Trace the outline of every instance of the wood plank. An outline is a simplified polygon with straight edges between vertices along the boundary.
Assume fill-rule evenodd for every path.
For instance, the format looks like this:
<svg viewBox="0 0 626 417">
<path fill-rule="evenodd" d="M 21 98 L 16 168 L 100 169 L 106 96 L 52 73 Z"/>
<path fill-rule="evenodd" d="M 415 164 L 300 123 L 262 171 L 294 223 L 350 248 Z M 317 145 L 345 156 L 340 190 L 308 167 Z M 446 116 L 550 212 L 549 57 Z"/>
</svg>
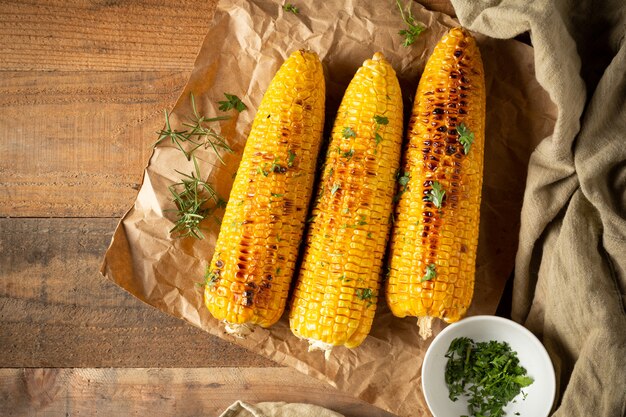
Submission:
<svg viewBox="0 0 626 417">
<path fill-rule="evenodd" d="M 206 333 L 144 304 L 101 276 L 98 271 L 101 260 L 116 224 L 116 219 L 0 219 L 0 345 L 2 349 L 0 367 L 142 367 L 257 366 L 272 367 L 277 365 L 271 361 Z"/>
<path fill-rule="evenodd" d="M 135 198 L 157 131 L 163 127 L 163 110 L 170 108 L 182 90 L 188 78 L 188 71 L 120 72 L 4 72 L 0 78 L 0 162 L 0 216 L 44 217 L 120 217 Z"/>
<path fill-rule="evenodd" d="M 179 0 L 174 3 L 160 0 L 131 0 L 127 1 L 107 0 L 80 0 L 69 2 L 61 0 L 3 1 L 0 10 L 0 55 L 0 70 L 23 71 L 42 70 L 49 71 L 104 70 L 140 71 L 153 70 L 187 70 L 191 68 L 216 8 L 217 0 Z"/>
<path fill-rule="evenodd" d="M 28 415 L 28 417 L 98 415 L 110 416 L 157 415 L 161 417 L 196 416 L 208 417 L 217 416 L 231 404 L 238 400 L 254 403 L 269 401 L 304 402 L 319 405 L 341 413 L 348 417 L 392 417 L 392 415 L 330 387 L 323 383 L 289 368 L 262 369 L 258 368 L 239 369 L 227 368 L 202 368 L 198 369 L 0 369 L 0 414 L 7 417 Z"/>
</svg>

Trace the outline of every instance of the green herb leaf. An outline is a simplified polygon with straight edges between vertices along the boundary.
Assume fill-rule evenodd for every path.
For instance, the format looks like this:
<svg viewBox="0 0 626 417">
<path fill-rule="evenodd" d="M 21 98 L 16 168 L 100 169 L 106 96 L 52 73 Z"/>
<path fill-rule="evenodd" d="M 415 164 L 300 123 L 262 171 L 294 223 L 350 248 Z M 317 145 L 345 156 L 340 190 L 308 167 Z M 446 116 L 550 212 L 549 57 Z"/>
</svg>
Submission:
<svg viewBox="0 0 626 417">
<path fill-rule="evenodd" d="M 294 163 L 296 155 L 292 150 L 289 150 L 288 153 L 288 164 L 287 162 L 288 167 L 292 167 Z"/>
<path fill-rule="evenodd" d="M 436 271 L 436 266 L 433 262 L 426 267 L 425 275 L 422 278 L 420 282 L 422 282 L 429 281 L 433 279 L 437 276 Z"/>
<path fill-rule="evenodd" d="M 353 157 L 354 153 L 354 151 L 353 149 L 349 149 L 351 150 L 342 153 L 342 157 L 344 157 L 348 159 L 349 160 Z"/>
<path fill-rule="evenodd" d="M 465 124 L 462 123 L 458 126 L 457 131 L 459 134 L 459 142 L 464 148 L 464 152 L 466 156 L 468 154 L 475 139 L 474 134 L 467 128 Z"/>
<path fill-rule="evenodd" d="M 407 47 L 413 44 L 418 36 L 425 30 L 425 26 L 421 23 L 415 20 L 410 9 L 411 3 L 407 4 L 406 15 L 399 0 L 396 0 L 397 5 L 400 11 L 403 21 L 407 24 L 408 28 L 399 31 L 400 35 L 405 37 L 405 38 L 402 44 L 403 46 Z"/>
<path fill-rule="evenodd" d="M 365 220 L 366 216 L 364 215 L 360 215 L 357 224 L 358 226 L 367 225 L 367 222 Z"/>
<path fill-rule="evenodd" d="M 274 197 L 283 197 L 284 195 L 285 194 L 271 193 L 271 196 Z"/>
<path fill-rule="evenodd" d="M 299 9 L 294 5 L 290 3 L 286 3 L 286 4 L 282 6 L 283 10 L 287 12 L 290 12 L 295 14 L 299 14 Z"/>
<path fill-rule="evenodd" d="M 437 181 L 432 181 L 432 189 L 427 197 L 429 201 L 433 203 L 438 209 L 442 207 L 444 197 L 446 193 L 442 188 L 441 184 Z"/>
<path fill-rule="evenodd" d="M 370 300 L 373 296 L 373 291 L 369 288 L 358 288 L 355 293 L 357 297 L 361 300 Z"/>
<path fill-rule="evenodd" d="M 382 143 L 383 138 L 378 132 L 375 133 L 375 137 L 376 145 L 378 145 L 381 141 Z"/>
<path fill-rule="evenodd" d="M 397 194 L 394 198 L 394 201 L 398 202 L 400 198 L 403 193 L 406 192 L 410 179 L 410 175 L 408 171 L 403 173 L 399 170 L 398 170 L 396 175 L 397 181 L 400 187 Z"/>
<path fill-rule="evenodd" d="M 227 100 L 218 102 L 219 106 L 219 110 L 224 111 L 228 111 L 234 108 L 239 112 L 241 112 L 247 109 L 247 106 L 235 95 L 223 93 Z"/>
<path fill-rule="evenodd" d="M 352 138 L 356 137 L 356 132 L 350 127 L 344 127 L 342 131 L 342 136 L 347 139 L 347 138 L 354 137 Z"/>
<path fill-rule="evenodd" d="M 334 183 L 331 189 L 331 195 L 334 195 L 341 187 L 339 183 Z"/>
<path fill-rule="evenodd" d="M 389 122 L 388 118 L 384 116 L 375 115 L 374 118 L 376 124 L 381 125 L 387 125 Z"/>
</svg>

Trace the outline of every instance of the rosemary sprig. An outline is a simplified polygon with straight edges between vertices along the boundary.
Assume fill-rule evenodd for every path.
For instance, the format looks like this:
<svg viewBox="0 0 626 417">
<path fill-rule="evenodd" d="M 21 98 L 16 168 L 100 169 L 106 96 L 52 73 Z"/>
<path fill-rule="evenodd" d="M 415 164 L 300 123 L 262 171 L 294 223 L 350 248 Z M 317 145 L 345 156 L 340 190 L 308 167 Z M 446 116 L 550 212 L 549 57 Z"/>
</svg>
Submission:
<svg viewBox="0 0 626 417">
<path fill-rule="evenodd" d="M 408 4 L 406 10 L 406 15 L 400 3 L 400 0 L 396 0 L 397 5 L 400 11 L 402 19 L 408 26 L 408 29 L 403 29 L 398 32 L 400 35 L 406 37 L 402 44 L 403 46 L 407 47 L 413 44 L 418 36 L 425 30 L 425 26 L 421 23 L 415 20 L 412 14 L 410 7 L 411 3 Z"/>
<path fill-rule="evenodd" d="M 178 237 L 184 237 L 191 236 L 199 239 L 203 239 L 204 235 L 201 230 L 200 223 L 214 212 L 216 209 L 225 207 L 226 203 L 218 194 L 210 184 L 202 180 L 197 159 L 192 155 L 195 171 L 188 175 L 176 170 L 176 172 L 182 176 L 181 182 L 173 184 L 168 187 L 177 208 L 165 211 L 176 212 L 177 218 L 174 226 L 169 232 L 173 234 L 178 234 Z"/>
<path fill-rule="evenodd" d="M 208 117 L 200 115 L 197 110 L 193 93 L 190 96 L 193 111 L 193 115 L 188 122 L 182 124 L 188 129 L 184 130 L 172 129 L 167 109 L 165 112 L 165 128 L 158 132 L 159 137 L 153 146 L 156 146 L 166 139 L 170 139 L 185 156 L 190 161 L 195 150 L 203 146 L 207 149 L 211 147 L 216 154 L 221 163 L 225 163 L 219 151 L 233 152 L 233 150 L 228 144 L 223 136 L 207 125 L 209 123 L 229 119 L 229 116 Z M 187 142 L 190 146 L 186 146 Z"/>
</svg>

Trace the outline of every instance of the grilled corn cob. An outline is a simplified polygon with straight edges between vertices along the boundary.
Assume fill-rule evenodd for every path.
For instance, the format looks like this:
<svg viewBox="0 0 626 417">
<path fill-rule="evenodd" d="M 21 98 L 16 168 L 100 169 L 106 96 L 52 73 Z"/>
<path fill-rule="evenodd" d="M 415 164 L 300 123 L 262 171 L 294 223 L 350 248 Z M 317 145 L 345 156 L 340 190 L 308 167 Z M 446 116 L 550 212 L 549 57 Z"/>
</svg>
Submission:
<svg viewBox="0 0 626 417">
<path fill-rule="evenodd" d="M 284 310 L 312 191 L 316 161 L 321 142 L 324 117 L 325 87 L 322 65 L 316 53 L 299 50 L 293 53 L 283 64 L 268 87 L 256 114 L 233 186 L 211 262 L 207 269 L 204 295 L 207 308 L 216 319 L 226 321 L 226 330 L 244 337 L 252 324 L 269 327 L 279 319 Z"/>
<path fill-rule="evenodd" d="M 389 223 L 394 189 L 394 175 L 399 165 L 402 136 L 402 101 L 400 88 L 394 70 L 381 53 L 376 53 L 372 60 L 366 60 L 347 88 L 335 121 L 308 233 L 303 261 L 294 295 L 290 316 L 290 325 L 294 334 L 309 341 L 311 349 L 319 348 L 329 353 L 332 346 L 343 345 L 352 348 L 361 344 L 368 334 L 374 317 L 379 289 L 379 278 L 390 227 Z"/>
<path fill-rule="evenodd" d="M 386 294 L 388 304 L 393 314 L 399 317 L 417 316 L 421 337 L 429 338 L 432 318 L 437 317 L 449 323 L 457 321 L 464 316 L 473 296 L 476 252 L 478 240 L 484 145 L 485 89 L 483 66 L 478 48 L 472 36 L 465 29 L 454 28 L 440 40 L 427 64 L 418 87 L 409 125 L 408 141 L 395 224 L 392 234 L 390 271 Z"/>
</svg>

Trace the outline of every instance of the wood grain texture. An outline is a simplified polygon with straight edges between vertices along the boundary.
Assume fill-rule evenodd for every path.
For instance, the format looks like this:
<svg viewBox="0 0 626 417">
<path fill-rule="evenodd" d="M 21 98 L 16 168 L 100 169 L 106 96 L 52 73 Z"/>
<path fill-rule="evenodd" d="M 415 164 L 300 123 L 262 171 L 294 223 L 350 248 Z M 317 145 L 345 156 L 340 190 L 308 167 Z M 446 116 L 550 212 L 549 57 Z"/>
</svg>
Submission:
<svg viewBox="0 0 626 417">
<path fill-rule="evenodd" d="M 217 0 L 179 0 L 174 3 L 161 0 L 54 0 L 8 1 L 4 0 L 0 9 L 0 41 L 1 70 L 38 71 L 75 71 L 86 70 L 111 71 L 187 70 L 191 68 L 216 8 Z"/>
<path fill-rule="evenodd" d="M 133 201 L 142 178 L 142 171 L 151 152 L 151 146 L 156 138 L 155 132 L 163 127 L 163 110 L 170 107 L 184 86 L 188 76 L 187 71 L 165 72 L 4 72 L 0 78 L 0 183 L 0 216 L 27 217 L 120 217 Z"/>
<path fill-rule="evenodd" d="M 139 367 L 258 366 L 272 367 L 277 365 L 271 361 L 206 333 L 144 304 L 101 276 L 98 269 L 117 221 L 113 219 L 0 219 L 0 325 L 0 367 Z"/>
<path fill-rule="evenodd" d="M 161 417 L 216 417 L 232 403 L 238 400 L 254 403 L 269 401 L 305 402 L 322 406 L 341 413 L 348 417 L 392 417 L 393 415 L 367 404 L 289 368 L 251 368 L 245 369 L 223 368 L 202 368 L 194 369 L 0 369 L 0 414 L 7 417 L 80 416 L 138 416 L 153 415 Z"/>
</svg>

